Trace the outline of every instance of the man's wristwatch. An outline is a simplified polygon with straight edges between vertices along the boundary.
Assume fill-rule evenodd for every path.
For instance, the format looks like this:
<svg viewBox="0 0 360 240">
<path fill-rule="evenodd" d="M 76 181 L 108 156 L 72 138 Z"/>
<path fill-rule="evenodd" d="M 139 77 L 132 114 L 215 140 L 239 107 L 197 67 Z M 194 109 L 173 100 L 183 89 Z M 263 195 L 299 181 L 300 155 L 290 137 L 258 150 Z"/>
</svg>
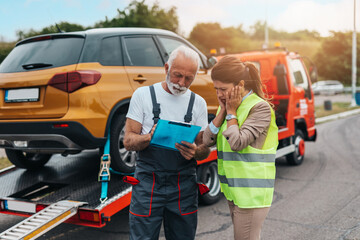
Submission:
<svg viewBox="0 0 360 240">
<path fill-rule="evenodd" d="M 231 120 L 232 119 L 237 119 L 237 117 L 235 115 L 231 114 L 227 114 L 225 118 L 227 121 Z"/>
</svg>

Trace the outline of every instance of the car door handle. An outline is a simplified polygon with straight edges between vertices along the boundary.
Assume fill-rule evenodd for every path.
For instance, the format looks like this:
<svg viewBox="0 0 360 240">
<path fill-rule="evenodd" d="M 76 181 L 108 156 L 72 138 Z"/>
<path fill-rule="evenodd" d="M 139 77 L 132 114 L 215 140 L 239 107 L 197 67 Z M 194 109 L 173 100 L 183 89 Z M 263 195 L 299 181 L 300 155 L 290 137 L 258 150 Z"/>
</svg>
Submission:
<svg viewBox="0 0 360 240">
<path fill-rule="evenodd" d="M 147 78 L 146 78 L 141 75 L 138 76 L 132 79 L 135 81 L 139 82 L 141 84 L 146 81 L 147 81 Z"/>
</svg>

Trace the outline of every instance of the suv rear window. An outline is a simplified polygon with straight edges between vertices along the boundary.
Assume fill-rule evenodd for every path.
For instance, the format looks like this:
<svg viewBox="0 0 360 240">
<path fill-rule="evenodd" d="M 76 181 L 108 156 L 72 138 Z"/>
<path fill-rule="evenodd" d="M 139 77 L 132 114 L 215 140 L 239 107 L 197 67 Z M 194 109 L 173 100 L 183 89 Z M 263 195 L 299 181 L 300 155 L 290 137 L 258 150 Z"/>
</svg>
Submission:
<svg viewBox="0 0 360 240">
<path fill-rule="evenodd" d="M 34 70 L 41 70 L 41 69 L 58 67 L 77 63 L 81 52 L 84 41 L 85 38 L 75 37 L 55 38 L 47 40 L 37 41 L 21 44 L 15 47 L 5 59 L 0 66 L 0 73 L 22 72 Z M 30 64 L 37 64 L 37 67 L 22 67 Z"/>
</svg>

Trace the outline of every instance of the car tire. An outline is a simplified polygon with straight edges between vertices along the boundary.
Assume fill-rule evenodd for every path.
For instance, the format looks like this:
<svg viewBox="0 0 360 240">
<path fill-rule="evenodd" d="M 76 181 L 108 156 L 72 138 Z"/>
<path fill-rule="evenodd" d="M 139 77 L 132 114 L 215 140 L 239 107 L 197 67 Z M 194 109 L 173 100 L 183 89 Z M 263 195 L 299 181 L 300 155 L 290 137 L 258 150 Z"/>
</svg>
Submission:
<svg viewBox="0 0 360 240">
<path fill-rule="evenodd" d="M 305 149 L 304 135 L 302 131 L 300 130 L 296 130 L 295 135 L 293 138 L 295 146 L 295 150 L 294 152 L 287 155 L 286 154 L 286 159 L 289 165 L 301 165 L 304 159 Z"/>
<path fill-rule="evenodd" d="M 136 151 L 127 151 L 124 146 L 123 142 L 125 133 L 125 113 L 122 113 L 113 118 L 111 125 L 110 138 L 110 146 L 111 164 L 111 168 L 116 171 L 123 173 L 130 173 L 134 172 L 136 163 Z"/>
<path fill-rule="evenodd" d="M 199 176 L 200 181 L 206 185 L 209 189 L 210 190 L 207 194 L 199 195 L 199 198 L 200 202 L 206 205 L 210 205 L 215 203 L 219 200 L 221 196 L 220 183 L 219 178 L 217 172 L 217 163 L 218 162 L 214 161 L 209 163 L 205 163 L 204 165 L 199 165 L 201 166 L 199 170 L 200 178 Z"/>
<path fill-rule="evenodd" d="M 16 167 L 23 168 L 30 170 L 34 170 L 42 167 L 48 162 L 52 155 L 50 154 L 31 153 L 25 152 L 18 150 L 9 149 L 5 149 L 6 154 L 10 162 L 14 164 Z"/>
</svg>

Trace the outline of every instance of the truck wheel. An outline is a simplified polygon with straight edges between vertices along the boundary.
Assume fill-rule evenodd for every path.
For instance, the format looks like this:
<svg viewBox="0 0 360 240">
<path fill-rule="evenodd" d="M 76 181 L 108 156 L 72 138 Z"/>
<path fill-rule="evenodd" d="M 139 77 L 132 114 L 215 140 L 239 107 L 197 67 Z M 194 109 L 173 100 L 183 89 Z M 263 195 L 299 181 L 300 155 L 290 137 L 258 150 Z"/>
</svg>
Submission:
<svg viewBox="0 0 360 240">
<path fill-rule="evenodd" d="M 127 151 L 124 146 L 123 142 L 125 133 L 125 113 L 122 113 L 113 119 L 111 124 L 110 143 L 111 167 L 113 170 L 120 172 L 129 173 L 134 172 L 135 168 L 136 152 L 134 151 Z"/>
<path fill-rule="evenodd" d="M 29 153 L 18 150 L 9 149 L 5 149 L 6 154 L 10 162 L 12 162 L 16 167 L 23 168 L 31 170 L 34 170 L 39 168 L 43 166 L 48 162 L 52 155 L 50 154 Z"/>
<path fill-rule="evenodd" d="M 300 130 L 296 130 L 295 135 L 294 138 L 293 136 L 295 146 L 295 150 L 294 152 L 287 155 L 286 154 L 286 159 L 289 165 L 301 165 L 304 159 L 305 149 L 304 133 Z"/>
<path fill-rule="evenodd" d="M 216 203 L 220 198 L 221 197 L 220 184 L 219 178 L 217 172 L 217 163 L 215 162 L 211 162 L 204 165 L 199 174 L 200 174 L 200 181 L 206 185 L 209 189 L 210 190 L 207 194 L 200 195 L 200 201 L 205 204 L 208 205 Z"/>
</svg>

